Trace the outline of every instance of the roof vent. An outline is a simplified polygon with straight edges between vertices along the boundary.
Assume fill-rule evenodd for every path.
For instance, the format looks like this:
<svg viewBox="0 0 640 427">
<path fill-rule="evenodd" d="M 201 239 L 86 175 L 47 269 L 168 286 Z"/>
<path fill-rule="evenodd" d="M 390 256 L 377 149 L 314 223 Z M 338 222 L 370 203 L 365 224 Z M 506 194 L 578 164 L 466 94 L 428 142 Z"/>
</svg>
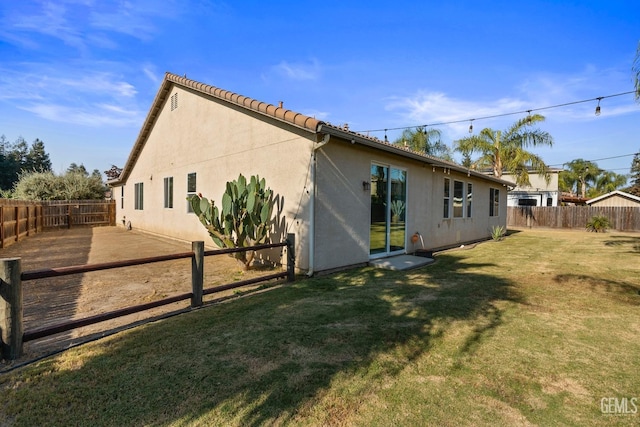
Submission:
<svg viewBox="0 0 640 427">
<path fill-rule="evenodd" d="M 171 111 L 177 109 L 178 105 L 178 93 L 176 92 L 170 97 Z"/>
</svg>

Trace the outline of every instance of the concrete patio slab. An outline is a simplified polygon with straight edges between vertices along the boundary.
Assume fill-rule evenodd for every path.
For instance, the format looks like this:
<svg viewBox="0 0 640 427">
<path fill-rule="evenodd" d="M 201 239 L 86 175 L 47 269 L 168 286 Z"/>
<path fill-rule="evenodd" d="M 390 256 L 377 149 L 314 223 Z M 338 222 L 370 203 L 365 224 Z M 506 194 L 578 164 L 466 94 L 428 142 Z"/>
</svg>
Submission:
<svg viewBox="0 0 640 427">
<path fill-rule="evenodd" d="M 434 259 L 430 258 L 410 255 L 400 255 L 379 259 L 369 261 L 369 265 L 378 268 L 401 271 L 413 269 L 428 265 L 434 262 Z"/>
</svg>

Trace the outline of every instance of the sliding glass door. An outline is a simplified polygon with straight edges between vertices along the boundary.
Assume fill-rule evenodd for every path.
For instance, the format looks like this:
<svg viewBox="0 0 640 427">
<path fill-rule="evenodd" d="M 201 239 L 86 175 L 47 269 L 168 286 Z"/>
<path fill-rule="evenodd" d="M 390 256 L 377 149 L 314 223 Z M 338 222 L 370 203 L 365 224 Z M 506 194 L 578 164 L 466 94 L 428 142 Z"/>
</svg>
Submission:
<svg viewBox="0 0 640 427">
<path fill-rule="evenodd" d="M 406 181 L 407 174 L 405 170 L 384 165 L 372 164 L 371 169 L 371 212 L 370 235 L 370 256 L 377 257 L 404 252 L 406 239 Z"/>
</svg>

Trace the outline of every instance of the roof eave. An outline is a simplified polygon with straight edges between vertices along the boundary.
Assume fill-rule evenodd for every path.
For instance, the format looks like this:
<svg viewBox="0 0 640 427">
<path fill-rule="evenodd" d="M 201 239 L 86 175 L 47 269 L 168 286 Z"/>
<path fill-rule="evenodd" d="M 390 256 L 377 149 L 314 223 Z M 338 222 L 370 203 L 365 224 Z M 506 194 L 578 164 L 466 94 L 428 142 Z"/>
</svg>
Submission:
<svg viewBox="0 0 640 427">
<path fill-rule="evenodd" d="M 340 129 L 330 125 L 320 124 L 318 127 L 318 133 L 325 133 L 353 143 L 365 146 L 428 164 L 431 166 L 442 167 L 464 174 L 491 181 L 509 187 L 514 187 L 515 183 L 466 168 L 458 164 L 434 157 L 428 155 L 415 152 L 396 145 L 376 141 L 372 139 L 347 130 Z"/>
</svg>

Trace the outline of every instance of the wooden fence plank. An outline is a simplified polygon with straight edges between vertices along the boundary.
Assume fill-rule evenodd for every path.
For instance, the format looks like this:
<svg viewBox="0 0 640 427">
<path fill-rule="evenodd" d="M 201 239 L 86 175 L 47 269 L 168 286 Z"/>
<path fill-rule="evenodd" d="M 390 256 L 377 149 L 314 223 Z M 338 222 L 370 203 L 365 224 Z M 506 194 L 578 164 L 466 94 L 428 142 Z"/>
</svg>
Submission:
<svg viewBox="0 0 640 427">
<path fill-rule="evenodd" d="M 115 226 L 115 201 L 103 200 L 71 201 L 22 201 L 10 199 L 0 199 L 0 248 L 3 248 L 23 238 L 42 231 L 42 229 L 77 226 L 93 226 L 108 225 Z"/>
<path fill-rule="evenodd" d="M 507 226 L 514 227 L 525 227 L 574 228 L 584 229 L 588 221 L 595 216 L 604 216 L 608 218 L 612 229 L 620 231 L 640 231 L 640 207 L 608 207 L 586 206 L 562 206 L 558 207 L 532 206 L 524 206 L 520 207 L 507 207 Z"/>
</svg>

